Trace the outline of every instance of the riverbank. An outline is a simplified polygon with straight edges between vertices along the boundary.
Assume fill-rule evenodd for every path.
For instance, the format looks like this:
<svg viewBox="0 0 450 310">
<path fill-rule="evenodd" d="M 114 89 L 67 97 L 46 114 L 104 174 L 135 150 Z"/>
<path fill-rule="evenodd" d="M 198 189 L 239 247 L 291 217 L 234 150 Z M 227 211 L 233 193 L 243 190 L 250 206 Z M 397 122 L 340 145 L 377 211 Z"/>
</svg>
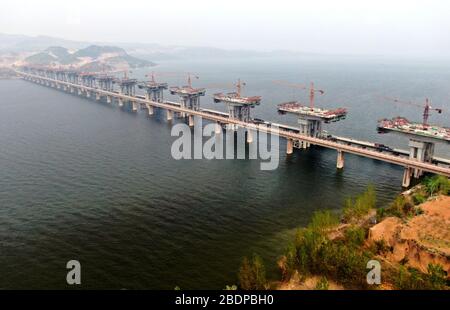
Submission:
<svg viewBox="0 0 450 310">
<path fill-rule="evenodd" d="M 281 275 L 280 279 L 264 282 L 262 272 L 256 278 L 251 275 L 252 268 L 258 260 L 248 261 L 249 267 L 240 269 L 239 278 L 240 288 L 253 288 L 252 279 L 259 279 L 258 288 L 262 287 L 282 290 L 339 289 L 449 289 L 450 257 L 450 181 L 443 177 L 427 178 L 419 185 L 399 195 L 387 207 L 375 209 L 375 191 L 371 186 L 363 193 L 346 201 L 342 214 L 334 214 L 328 211 L 316 212 L 308 226 L 298 230 L 295 239 L 289 246 L 285 254 L 281 256 L 277 263 Z M 377 284 L 367 283 L 367 262 L 375 260 L 381 264 L 381 282 Z"/>
</svg>

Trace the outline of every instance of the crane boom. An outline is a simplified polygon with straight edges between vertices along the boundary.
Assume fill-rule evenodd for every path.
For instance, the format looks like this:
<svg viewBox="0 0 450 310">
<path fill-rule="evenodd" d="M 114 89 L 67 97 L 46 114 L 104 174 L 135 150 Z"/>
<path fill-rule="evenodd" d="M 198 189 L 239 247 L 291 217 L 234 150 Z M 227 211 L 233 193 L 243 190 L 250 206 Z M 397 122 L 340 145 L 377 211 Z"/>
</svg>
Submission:
<svg viewBox="0 0 450 310">
<path fill-rule="evenodd" d="M 428 120 L 430 116 L 430 111 L 435 111 L 439 113 L 437 114 L 441 114 L 443 110 L 440 108 L 435 108 L 431 106 L 430 101 L 427 97 L 425 100 L 425 104 L 420 104 L 413 102 L 407 101 L 403 101 L 396 98 L 385 97 L 386 99 L 391 100 L 396 103 L 405 104 L 412 106 L 423 108 L 423 115 L 422 113 L 423 119 L 422 124 L 425 129 L 429 126 L 428 121 Z"/>
<path fill-rule="evenodd" d="M 309 96 L 310 108 L 314 110 L 314 107 L 315 93 L 319 93 L 321 95 L 325 94 L 324 90 L 318 89 L 315 88 L 313 82 L 311 82 L 309 87 L 302 84 L 295 84 L 280 80 L 275 80 L 277 81 L 273 81 L 274 83 L 286 86 L 293 88 L 296 88 L 305 90 L 309 90 Z"/>
</svg>

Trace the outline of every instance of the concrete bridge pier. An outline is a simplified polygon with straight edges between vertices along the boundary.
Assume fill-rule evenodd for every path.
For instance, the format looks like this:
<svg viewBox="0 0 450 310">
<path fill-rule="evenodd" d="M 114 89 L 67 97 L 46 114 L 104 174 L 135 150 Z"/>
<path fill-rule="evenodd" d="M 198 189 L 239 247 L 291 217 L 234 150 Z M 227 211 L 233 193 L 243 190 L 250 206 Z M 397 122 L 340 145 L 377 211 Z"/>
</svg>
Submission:
<svg viewBox="0 0 450 310">
<path fill-rule="evenodd" d="M 248 144 L 252 143 L 253 141 L 253 134 L 251 129 L 249 129 L 246 131 L 247 137 L 246 137 L 247 139 L 246 140 Z"/>
<path fill-rule="evenodd" d="M 124 105 L 123 99 L 120 97 L 118 99 L 118 103 L 119 107 L 123 107 Z"/>
<path fill-rule="evenodd" d="M 288 154 L 288 155 L 293 153 L 293 147 L 294 143 L 293 139 L 287 139 L 287 147 L 286 154 Z"/>
<path fill-rule="evenodd" d="M 107 103 L 112 103 L 112 101 L 111 96 L 107 95 L 109 96 L 106 96 Z"/>
<path fill-rule="evenodd" d="M 70 86 L 70 93 L 74 93 L 74 87 Z"/>
<path fill-rule="evenodd" d="M 91 97 L 91 91 L 87 90 L 86 91 L 86 97 L 89 98 Z"/>
<path fill-rule="evenodd" d="M 409 142 L 410 152 L 410 159 L 413 159 L 422 162 L 432 162 L 432 160 L 434 153 L 434 143 L 416 140 L 411 139 Z M 413 169 L 413 174 L 414 178 L 418 178 L 423 175 L 423 171 L 420 169 Z"/>
<path fill-rule="evenodd" d="M 344 155 L 343 151 L 339 150 L 337 152 L 337 166 L 336 164 L 337 169 L 343 169 L 344 165 Z"/>
<path fill-rule="evenodd" d="M 215 127 L 215 134 L 220 134 L 222 132 L 222 128 L 219 122 L 216 122 Z"/>
<path fill-rule="evenodd" d="M 137 112 L 137 107 L 138 109 L 137 103 L 138 102 L 132 101 L 131 102 L 132 110 L 133 112 Z"/>
<path fill-rule="evenodd" d="M 97 102 L 98 101 L 99 101 L 101 97 L 100 94 L 101 93 L 96 92 L 95 94 Z"/>
<path fill-rule="evenodd" d="M 194 119 L 193 115 L 190 114 L 188 117 L 188 119 L 189 127 L 193 127 L 194 125 Z"/>
<path fill-rule="evenodd" d="M 169 110 L 165 110 L 167 111 L 167 120 L 170 121 L 173 119 L 173 111 Z"/>
<path fill-rule="evenodd" d="M 152 105 L 148 104 L 146 104 L 147 109 L 148 111 L 148 115 L 153 115 L 154 113 L 154 109 Z"/>
<path fill-rule="evenodd" d="M 406 188 L 410 186 L 411 178 L 413 174 L 414 170 L 414 169 L 407 167 L 405 167 L 405 168 L 402 181 L 402 186 Z"/>
</svg>

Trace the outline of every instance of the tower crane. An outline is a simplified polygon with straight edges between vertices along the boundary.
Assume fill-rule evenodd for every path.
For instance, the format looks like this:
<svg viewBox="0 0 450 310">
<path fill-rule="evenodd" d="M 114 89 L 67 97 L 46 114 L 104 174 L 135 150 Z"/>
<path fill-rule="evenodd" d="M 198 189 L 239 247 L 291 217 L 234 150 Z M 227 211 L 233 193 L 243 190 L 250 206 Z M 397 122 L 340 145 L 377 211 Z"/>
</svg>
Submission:
<svg viewBox="0 0 450 310">
<path fill-rule="evenodd" d="M 273 81 L 274 83 L 294 88 L 296 88 L 304 90 L 309 90 L 309 94 L 310 108 L 314 110 L 314 104 L 315 94 L 317 93 L 321 95 L 322 95 L 326 92 L 325 91 L 321 89 L 316 89 L 313 82 L 311 82 L 309 86 L 308 86 L 301 84 L 297 84 L 284 81 L 280 80 L 275 80 L 277 81 Z"/>
<path fill-rule="evenodd" d="M 403 101 L 396 98 L 384 97 L 387 99 L 392 101 L 396 103 L 404 104 L 421 108 L 423 108 L 423 120 L 422 124 L 424 129 L 425 129 L 429 126 L 428 121 L 430 114 L 431 111 L 435 111 L 439 114 L 441 114 L 443 110 L 441 109 L 443 108 L 435 108 L 431 106 L 431 101 L 427 98 L 425 99 L 425 103 L 421 104 L 409 101 Z"/>
<path fill-rule="evenodd" d="M 216 84 L 209 84 L 204 87 L 209 88 L 217 88 L 228 89 L 232 89 L 236 88 L 235 96 L 236 98 L 240 98 L 242 94 L 243 87 L 246 86 L 246 83 L 241 81 L 239 78 L 236 83 L 232 83 Z"/>
</svg>

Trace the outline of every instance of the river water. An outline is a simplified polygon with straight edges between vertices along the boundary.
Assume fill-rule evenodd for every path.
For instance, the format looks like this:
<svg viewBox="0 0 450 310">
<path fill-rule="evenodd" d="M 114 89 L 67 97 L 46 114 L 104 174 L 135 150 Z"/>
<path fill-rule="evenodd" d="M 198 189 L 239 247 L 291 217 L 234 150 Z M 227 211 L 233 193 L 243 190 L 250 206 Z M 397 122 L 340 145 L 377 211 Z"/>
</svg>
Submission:
<svg viewBox="0 0 450 310">
<path fill-rule="evenodd" d="M 358 194 L 370 183 L 376 184 L 379 205 L 385 204 L 401 190 L 402 168 L 347 154 L 343 172 L 336 172 L 336 152 L 318 148 L 297 152 L 288 157 L 284 154 L 285 142 L 280 141 L 280 165 L 275 171 L 261 171 L 258 160 L 175 160 L 169 155 L 172 142 L 171 127 L 161 112 L 149 118 L 143 110 L 135 114 L 104 103 L 99 103 L 20 80 L 0 80 L 0 288 L 66 288 L 66 262 L 74 258 L 82 264 L 82 288 L 172 289 L 176 286 L 186 289 L 219 289 L 236 282 L 236 273 L 243 256 L 258 253 L 265 261 L 269 276 L 277 278 L 276 260 L 283 252 L 297 227 L 307 224 L 313 212 L 322 209 L 340 210 L 346 196 Z M 200 77 L 194 84 L 200 86 L 233 82 L 239 77 L 247 83 L 243 94 L 264 96 L 262 104 L 251 112 L 257 117 L 295 125 L 295 118 L 277 115 L 275 107 L 277 103 L 294 99 L 307 100 L 306 92 L 275 85 L 273 79 L 307 84 L 311 80 L 327 92 L 317 98 L 317 104 L 325 107 L 344 106 L 350 110 L 346 120 L 326 126 L 329 132 L 405 148 L 406 140 L 387 135 L 379 136 L 375 131 L 376 119 L 401 115 L 420 121 L 422 110 L 391 104 L 381 98 L 387 96 L 419 101 L 428 96 L 447 113 L 432 116 L 430 121 L 449 127 L 450 67 L 427 62 L 397 62 L 380 59 L 370 59 L 305 57 L 305 59 L 236 59 L 162 63 L 151 70 L 162 72 L 193 72 Z M 223 106 L 213 103 L 210 94 L 222 90 L 216 87 L 202 101 L 203 107 L 225 110 Z M 169 74 L 160 77 L 171 84 L 184 83 L 183 78 Z M 449 146 L 438 146 L 437 154 L 450 157 Z M 143 77 L 148 70 L 141 69 L 134 72 L 135 77 Z"/>
</svg>

